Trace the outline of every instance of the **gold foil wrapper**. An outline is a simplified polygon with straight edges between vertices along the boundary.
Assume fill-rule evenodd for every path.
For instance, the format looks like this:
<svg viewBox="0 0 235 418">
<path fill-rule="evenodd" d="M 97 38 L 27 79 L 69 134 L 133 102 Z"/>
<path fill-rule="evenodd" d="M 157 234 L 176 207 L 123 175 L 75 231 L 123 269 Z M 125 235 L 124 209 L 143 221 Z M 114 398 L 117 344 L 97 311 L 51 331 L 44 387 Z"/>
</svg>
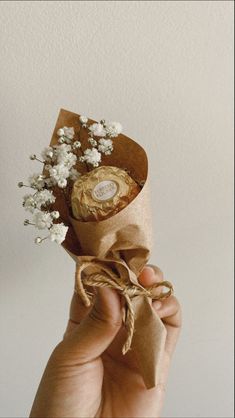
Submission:
<svg viewBox="0 0 235 418">
<path fill-rule="evenodd" d="M 124 208 L 135 198 L 140 191 L 140 186 L 128 175 L 126 171 L 117 167 L 107 166 L 101 166 L 82 176 L 74 183 L 71 198 L 71 202 L 73 215 L 76 219 L 84 221 L 97 221 L 106 219 L 121 211 Z"/>
</svg>

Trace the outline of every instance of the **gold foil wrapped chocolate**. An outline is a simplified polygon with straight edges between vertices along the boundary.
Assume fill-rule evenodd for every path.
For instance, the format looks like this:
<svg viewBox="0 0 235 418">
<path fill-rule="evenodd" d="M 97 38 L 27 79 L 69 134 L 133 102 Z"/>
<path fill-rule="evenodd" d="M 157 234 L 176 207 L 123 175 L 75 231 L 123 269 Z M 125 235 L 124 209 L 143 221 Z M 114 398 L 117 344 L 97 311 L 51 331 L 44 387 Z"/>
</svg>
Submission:
<svg viewBox="0 0 235 418">
<path fill-rule="evenodd" d="M 101 166 L 80 177 L 74 184 L 71 197 L 71 202 L 73 215 L 76 219 L 84 221 L 94 221 L 103 220 L 108 218 L 119 212 L 129 204 L 137 195 L 140 191 L 140 186 L 128 175 L 126 171 L 117 167 L 109 166 Z"/>
</svg>

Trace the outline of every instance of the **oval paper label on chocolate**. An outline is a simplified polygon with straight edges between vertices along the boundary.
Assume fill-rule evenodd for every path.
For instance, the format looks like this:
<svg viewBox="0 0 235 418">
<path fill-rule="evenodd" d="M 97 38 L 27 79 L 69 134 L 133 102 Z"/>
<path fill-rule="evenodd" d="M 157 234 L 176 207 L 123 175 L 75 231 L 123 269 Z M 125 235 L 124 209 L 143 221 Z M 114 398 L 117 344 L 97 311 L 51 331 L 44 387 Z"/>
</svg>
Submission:
<svg viewBox="0 0 235 418">
<path fill-rule="evenodd" d="M 111 180 L 106 180 L 102 181 L 95 186 L 92 192 L 92 196 L 95 200 L 100 201 L 106 201 L 112 199 L 116 194 L 118 190 L 118 186 L 116 182 Z"/>
</svg>

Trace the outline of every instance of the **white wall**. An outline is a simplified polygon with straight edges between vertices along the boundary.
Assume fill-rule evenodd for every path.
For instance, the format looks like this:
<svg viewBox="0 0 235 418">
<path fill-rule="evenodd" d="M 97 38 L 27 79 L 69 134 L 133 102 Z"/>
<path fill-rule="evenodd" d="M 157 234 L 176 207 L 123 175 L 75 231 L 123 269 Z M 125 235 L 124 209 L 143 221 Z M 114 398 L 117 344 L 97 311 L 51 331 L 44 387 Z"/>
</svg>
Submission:
<svg viewBox="0 0 235 418">
<path fill-rule="evenodd" d="M 176 293 L 182 302 L 184 314 L 184 327 L 171 370 L 164 417 L 232 417 L 232 152 L 233 86 L 233 1 L 164 1 L 62 2 L 4 1 L 0 6 L 1 147 L 1 288 L 1 392 L 0 417 L 27 417 L 41 374 L 50 352 L 63 333 L 68 313 L 69 298 L 72 293 L 74 265 L 69 257 L 61 248 L 49 243 L 39 247 L 33 244 L 34 230 L 21 226 L 25 215 L 21 205 L 22 191 L 15 186 L 31 172 L 34 163 L 28 160 L 28 154 L 38 152 L 48 144 L 60 107 L 98 119 L 103 117 L 120 121 L 123 125 L 125 133 L 140 142 L 149 154 L 152 182 L 152 203 L 154 211 L 154 229 L 156 240 L 152 261 L 160 266 L 168 279 L 174 282 Z"/>
</svg>

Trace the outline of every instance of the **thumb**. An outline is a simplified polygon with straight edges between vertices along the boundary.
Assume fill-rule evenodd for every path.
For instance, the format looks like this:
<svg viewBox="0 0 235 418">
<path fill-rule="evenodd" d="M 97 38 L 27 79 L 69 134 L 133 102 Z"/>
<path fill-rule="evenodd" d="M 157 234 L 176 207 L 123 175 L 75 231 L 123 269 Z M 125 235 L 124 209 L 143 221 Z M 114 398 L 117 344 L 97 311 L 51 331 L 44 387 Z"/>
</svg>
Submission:
<svg viewBox="0 0 235 418">
<path fill-rule="evenodd" d="M 71 335 L 67 340 L 67 342 L 70 346 L 73 345 L 73 352 L 76 351 L 76 358 L 80 364 L 94 359 L 102 354 L 112 342 L 119 330 L 122 324 L 121 303 L 120 297 L 114 289 L 106 288 L 98 288 L 95 302 L 93 308 L 75 331 Z"/>
</svg>

